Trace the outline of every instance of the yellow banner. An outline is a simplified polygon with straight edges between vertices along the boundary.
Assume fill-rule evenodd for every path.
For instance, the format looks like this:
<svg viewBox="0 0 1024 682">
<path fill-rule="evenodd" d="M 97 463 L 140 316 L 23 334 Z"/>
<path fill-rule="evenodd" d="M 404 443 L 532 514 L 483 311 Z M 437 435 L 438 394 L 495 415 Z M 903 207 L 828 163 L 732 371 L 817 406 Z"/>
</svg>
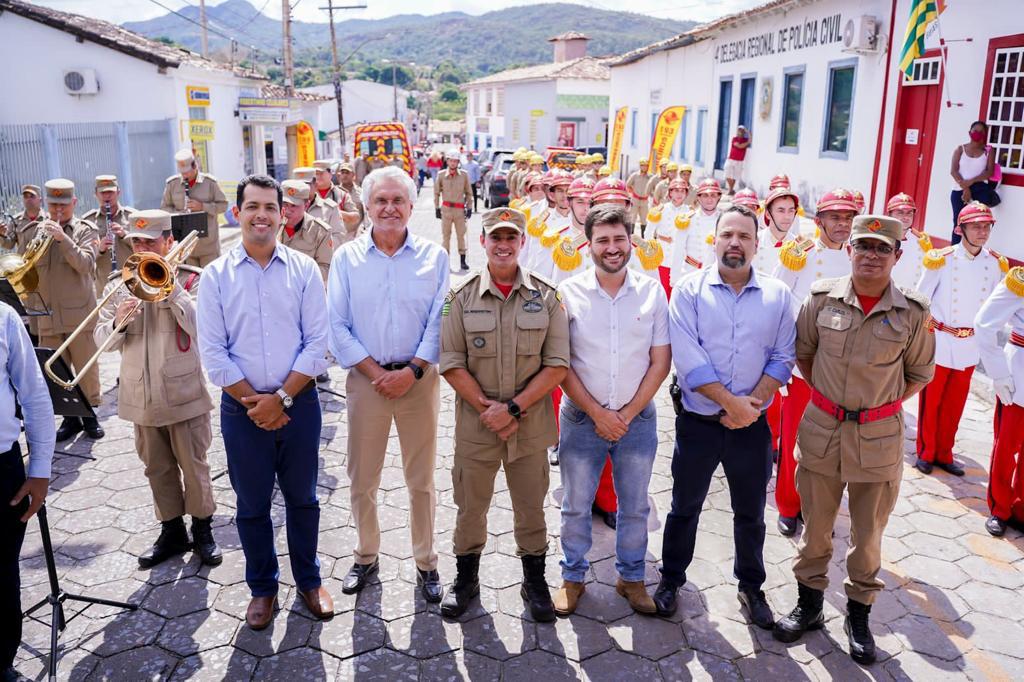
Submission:
<svg viewBox="0 0 1024 682">
<path fill-rule="evenodd" d="M 620 158 L 627 115 L 627 107 L 622 107 L 616 111 L 612 132 L 611 143 L 609 150 L 609 160 L 612 172 L 618 171 Z"/>
<path fill-rule="evenodd" d="M 304 167 L 311 167 L 316 158 L 315 139 L 315 135 L 312 127 L 306 121 L 301 121 L 296 124 L 297 166 Z"/>
<path fill-rule="evenodd" d="M 657 169 L 661 159 L 668 158 L 671 154 L 671 150 L 680 129 L 685 112 L 685 106 L 673 106 L 662 111 L 658 119 L 655 133 L 650 152 L 650 168 Z"/>
</svg>

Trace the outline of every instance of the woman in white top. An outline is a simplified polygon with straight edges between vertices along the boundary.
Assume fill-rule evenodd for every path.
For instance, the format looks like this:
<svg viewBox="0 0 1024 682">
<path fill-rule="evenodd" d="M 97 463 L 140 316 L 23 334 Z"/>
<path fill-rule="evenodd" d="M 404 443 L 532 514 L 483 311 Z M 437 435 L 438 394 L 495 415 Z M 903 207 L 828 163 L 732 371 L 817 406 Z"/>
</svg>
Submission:
<svg viewBox="0 0 1024 682">
<path fill-rule="evenodd" d="M 951 193 L 952 215 L 953 228 L 956 227 L 958 215 L 965 205 L 973 200 L 979 201 L 991 207 L 998 205 L 1001 201 L 994 189 L 988 182 L 994 173 L 995 163 L 995 154 L 993 149 L 987 145 L 988 127 L 984 121 L 976 121 L 971 125 L 969 133 L 970 141 L 957 147 L 954 151 L 951 164 L 951 174 L 954 180 L 954 187 Z M 951 237 L 951 244 L 957 244 L 962 237 L 954 232 Z"/>
</svg>

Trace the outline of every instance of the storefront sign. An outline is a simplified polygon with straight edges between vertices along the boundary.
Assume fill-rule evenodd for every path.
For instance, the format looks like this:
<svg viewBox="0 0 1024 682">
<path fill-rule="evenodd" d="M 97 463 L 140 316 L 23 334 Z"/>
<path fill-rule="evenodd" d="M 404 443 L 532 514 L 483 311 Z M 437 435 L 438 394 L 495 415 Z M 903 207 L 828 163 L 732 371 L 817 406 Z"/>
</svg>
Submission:
<svg viewBox="0 0 1024 682">
<path fill-rule="evenodd" d="M 538 118 L 544 116 L 546 112 L 541 109 L 535 109 L 530 111 L 530 116 L 534 118 Z"/>
<path fill-rule="evenodd" d="M 715 49 L 715 60 L 720 63 L 728 63 L 741 60 L 786 53 L 842 42 L 843 38 L 842 13 L 816 19 L 808 18 L 804 22 L 761 33 L 737 40 L 719 43 Z"/>
<path fill-rule="evenodd" d="M 209 87 L 200 86 L 186 85 L 186 97 L 188 106 L 193 107 L 204 107 L 209 106 L 211 101 Z"/>
<path fill-rule="evenodd" d="M 244 97 L 239 97 L 238 104 L 239 119 L 244 122 L 267 123 L 283 124 L 297 122 L 301 117 L 301 110 L 292 108 L 290 99 L 284 98 Z"/>
<path fill-rule="evenodd" d="M 188 139 L 195 141 L 208 141 L 214 139 L 215 122 L 211 120 L 197 120 L 193 119 L 188 121 Z"/>
<path fill-rule="evenodd" d="M 609 151 L 609 161 L 613 172 L 618 171 L 623 142 L 624 132 L 627 115 L 627 107 L 621 107 L 616 111 L 612 132 L 611 145 Z"/>
</svg>

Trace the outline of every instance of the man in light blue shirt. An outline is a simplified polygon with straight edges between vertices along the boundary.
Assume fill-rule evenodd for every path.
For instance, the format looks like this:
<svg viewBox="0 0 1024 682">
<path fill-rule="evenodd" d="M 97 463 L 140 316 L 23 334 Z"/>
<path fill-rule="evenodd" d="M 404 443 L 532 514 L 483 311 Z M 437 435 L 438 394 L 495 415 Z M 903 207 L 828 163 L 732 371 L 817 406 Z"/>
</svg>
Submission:
<svg viewBox="0 0 1024 682">
<path fill-rule="evenodd" d="M 479 186 L 481 179 L 481 167 L 474 157 L 472 151 L 466 151 L 466 160 L 462 167 L 467 173 L 472 188 L 473 196 L 473 211 L 477 212 L 477 205 Z"/>
<path fill-rule="evenodd" d="M 788 382 L 795 362 L 795 316 L 789 289 L 782 282 L 753 270 L 752 261 L 757 249 L 757 216 L 748 209 L 734 205 L 719 216 L 715 236 L 716 263 L 686 277 L 673 291 L 669 308 L 671 346 L 682 403 L 677 403 L 676 444 L 672 462 L 673 498 L 664 531 L 662 579 L 653 598 L 660 614 L 669 616 L 675 611 L 677 589 L 686 582 L 686 571 L 693 557 L 699 516 L 714 472 L 721 462 L 730 490 L 734 519 L 735 575 L 739 583 L 739 598 L 753 624 L 771 630 L 775 622 L 761 587 L 766 579 L 762 553 L 765 535 L 764 512 L 767 485 L 772 473 L 770 430 L 764 414 L 778 388 Z"/>
<path fill-rule="evenodd" d="M 197 308 L 198 340 L 202 361 L 212 383 L 222 387 L 221 424 L 231 484 L 237 496 L 236 522 L 246 562 L 246 580 L 253 595 L 245 617 L 251 629 L 263 629 L 273 620 L 279 575 L 270 510 L 275 479 L 285 500 L 289 558 L 297 589 L 310 612 L 319 619 L 333 616 L 333 601 L 321 584 L 317 554 L 319 507 L 316 490 L 321 422 L 320 406 L 313 378 L 324 371 L 327 334 L 326 298 L 319 267 L 307 256 L 278 243 L 275 237 L 281 221 L 281 186 L 268 176 L 248 176 L 239 183 L 234 213 L 242 228 L 242 243 L 210 264 L 203 272 Z"/>
<path fill-rule="evenodd" d="M 330 325 L 329 349 L 341 365 L 349 369 L 347 380 L 348 438 L 347 472 L 350 478 L 351 509 L 358 536 L 353 565 L 342 584 L 345 594 L 358 593 L 377 569 L 380 537 L 376 500 L 392 421 L 399 433 L 405 479 L 410 499 L 409 509 L 413 552 L 420 586 L 427 601 L 438 602 L 442 598 L 434 541 L 436 432 L 440 401 L 438 372 L 441 313 L 449 287 L 449 259 L 440 245 L 411 234 L 407 228 L 417 191 L 409 175 L 394 167 L 375 170 L 363 182 L 363 198 L 373 228 L 335 252 L 328 278 L 328 302 Z"/>
<path fill-rule="evenodd" d="M 26 329 L 15 311 L 4 303 L 0 303 L 0 511 L 0 623 L 0 679 L 19 679 L 12 666 L 21 639 L 22 623 L 20 588 L 19 556 L 26 529 L 26 523 L 40 508 L 46 498 L 56 437 L 53 408 L 48 390 Z M 29 451 L 28 479 L 18 440 L 23 420 Z M 16 417 L 16 402 L 21 405 L 22 421 Z"/>
</svg>

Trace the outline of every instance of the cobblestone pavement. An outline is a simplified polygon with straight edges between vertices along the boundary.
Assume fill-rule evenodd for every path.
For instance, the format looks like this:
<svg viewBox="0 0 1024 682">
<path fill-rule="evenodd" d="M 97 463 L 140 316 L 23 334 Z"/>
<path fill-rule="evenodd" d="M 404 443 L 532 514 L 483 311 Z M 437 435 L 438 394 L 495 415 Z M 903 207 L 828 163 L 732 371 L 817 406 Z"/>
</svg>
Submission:
<svg viewBox="0 0 1024 682">
<path fill-rule="evenodd" d="M 594 525 L 593 567 L 577 615 L 551 624 L 532 623 L 519 596 L 520 564 L 514 555 L 510 499 L 500 474 L 489 524 L 490 540 L 481 567 L 481 599 L 459 622 L 445 622 L 416 592 L 397 437 L 392 433 L 380 491 L 382 546 L 380 577 L 357 598 L 342 595 L 339 581 L 350 565 L 354 540 L 345 470 L 347 418 L 343 399 L 324 393 L 320 480 L 322 575 L 336 602 L 337 617 L 326 623 L 313 621 L 297 598 L 286 558 L 282 562 L 281 610 L 269 629 L 255 634 L 242 623 L 248 598 L 241 548 L 232 518 L 235 499 L 227 479 L 216 411 L 211 459 L 218 501 L 214 532 L 225 551 L 224 564 L 210 570 L 190 554 L 146 572 L 137 568 L 136 557 L 155 539 L 158 529 L 142 467 L 134 451 L 131 426 L 115 417 L 116 356 L 102 362 L 105 403 L 101 411 L 108 437 L 98 442 L 76 440 L 57 453 L 48 508 L 59 576 L 65 590 L 138 602 L 135 613 L 93 606 L 71 622 L 61 638 L 60 679 L 160 679 L 533 680 L 780 679 L 1021 679 L 1024 675 L 1024 537 L 1013 529 L 1001 540 L 984 532 L 986 471 L 991 444 L 991 408 L 973 396 L 964 416 L 956 451 L 968 470 L 961 480 L 942 473 L 926 478 L 912 468 L 912 441 L 908 439 L 902 493 L 886 533 L 882 576 L 887 586 L 871 613 L 881 660 L 871 668 L 860 668 L 848 658 L 843 630 L 843 559 L 849 540 L 848 516 L 840 516 L 827 603 L 827 627 L 786 648 L 743 620 L 735 594 L 729 496 L 722 476 L 715 478 L 701 520 L 695 561 L 676 616 L 669 620 L 636 616 L 614 590 L 614 534 L 598 521 Z M 444 386 L 439 432 L 437 534 L 441 576 L 447 585 L 454 576 L 451 536 L 456 513 L 450 475 L 453 446 L 452 391 Z M 658 396 L 660 443 L 652 480 L 648 583 L 656 583 L 664 520 L 670 502 L 673 425 L 666 390 Z M 777 614 L 792 608 L 797 590 L 790 569 L 796 543 L 775 531 L 776 512 L 770 494 L 765 552 L 768 598 Z M 22 553 L 25 607 L 47 593 L 40 537 L 33 521 Z M 32 679 L 45 676 L 49 628 L 29 622 L 16 665 Z M 559 585 L 559 505 L 562 494 L 557 468 L 552 471 L 547 515 L 551 546 L 547 575 L 552 588 Z M 425 192 L 413 220 L 416 232 L 433 236 L 438 230 Z M 279 494 L 274 507 L 278 553 L 285 555 L 284 509 Z M 343 388 L 343 369 L 331 368 L 334 389 Z M 915 405 L 907 404 L 909 432 L 913 432 Z M 471 252 L 472 264 L 483 263 L 478 243 Z"/>
</svg>

